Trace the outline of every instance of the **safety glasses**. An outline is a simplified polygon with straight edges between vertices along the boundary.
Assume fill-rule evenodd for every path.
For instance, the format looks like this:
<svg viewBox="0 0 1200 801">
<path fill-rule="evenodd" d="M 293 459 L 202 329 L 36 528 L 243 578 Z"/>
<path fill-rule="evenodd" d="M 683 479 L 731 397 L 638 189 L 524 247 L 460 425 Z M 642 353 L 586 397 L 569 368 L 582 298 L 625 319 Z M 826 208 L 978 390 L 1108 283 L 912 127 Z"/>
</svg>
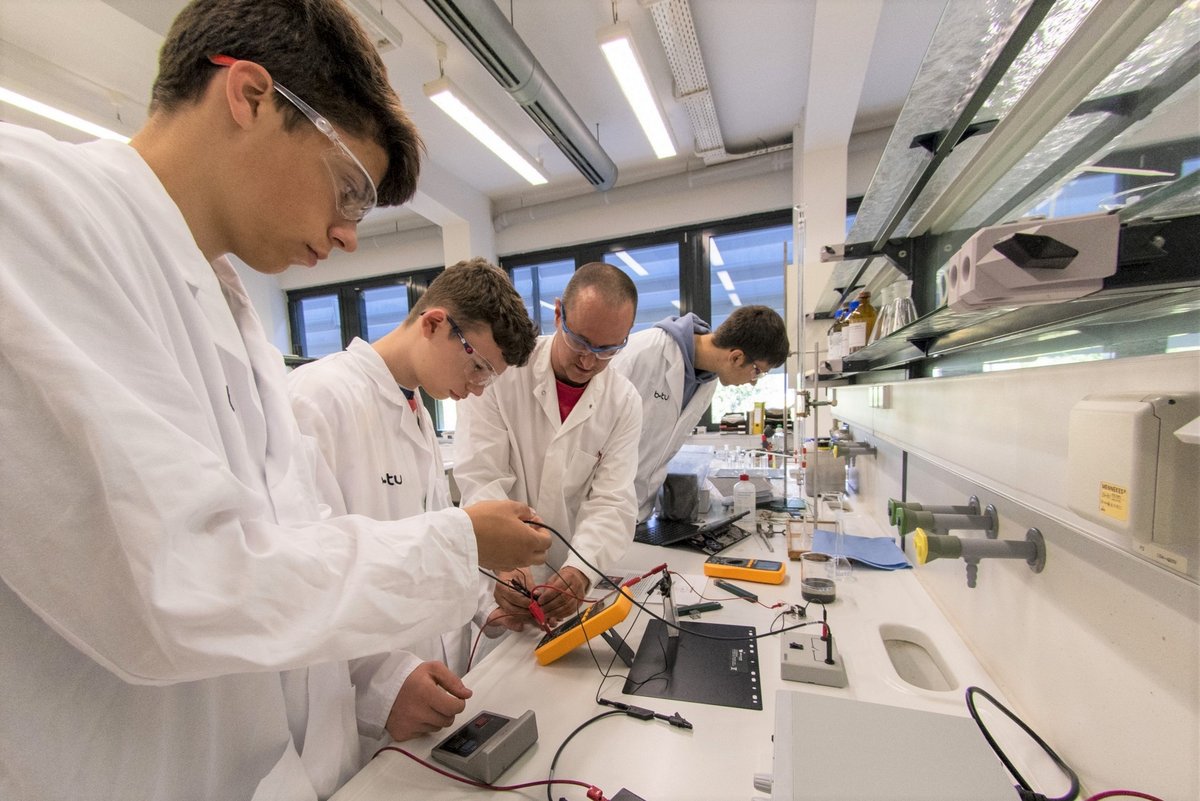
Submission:
<svg viewBox="0 0 1200 801">
<path fill-rule="evenodd" d="M 482 355 L 478 354 L 465 337 L 461 329 L 453 319 L 447 315 L 447 320 L 450 325 L 451 332 L 457 336 L 465 352 L 471 357 L 466 368 L 467 379 L 470 384 L 477 387 L 486 387 L 497 379 L 498 375 L 492 366 Z"/>
<path fill-rule="evenodd" d="M 587 340 L 570 330 L 567 321 L 565 305 L 559 300 L 559 305 L 561 316 L 562 329 L 568 346 L 571 350 L 582 355 L 591 355 L 600 360 L 611 360 L 627 345 L 628 335 L 620 344 L 597 347 L 590 344 Z"/>
<path fill-rule="evenodd" d="M 312 122 L 332 143 L 333 147 L 322 153 L 322 159 L 332 179 L 337 209 L 344 218 L 352 222 L 360 222 L 377 204 L 377 193 L 375 185 L 366 169 L 343 142 L 328 120 L 297 96 L 278 82 L 273 81 L 274 88 Z M 222 67 L 231 67 L 238 59 L 223 55 L 209 56 L 209 62 Z"/>
</svg>

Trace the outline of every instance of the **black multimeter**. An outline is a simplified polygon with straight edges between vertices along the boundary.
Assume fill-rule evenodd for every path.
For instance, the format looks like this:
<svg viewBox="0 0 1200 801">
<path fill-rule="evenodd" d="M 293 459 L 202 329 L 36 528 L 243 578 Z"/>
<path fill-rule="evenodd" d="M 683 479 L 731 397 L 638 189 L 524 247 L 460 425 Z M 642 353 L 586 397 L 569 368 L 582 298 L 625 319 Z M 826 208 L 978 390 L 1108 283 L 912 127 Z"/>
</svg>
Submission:
<svg viewBox="0 0 1200 801">
<path fill-rule="evenodd" d="M 763 583 L 774 584 L 782 583 L 786 574 L 786 567 L 783 562 L 766 560 L 717 556 L 713 555 L 704 562 L 704 574 L 711 577 L 735 579 Z"/>
</svg>

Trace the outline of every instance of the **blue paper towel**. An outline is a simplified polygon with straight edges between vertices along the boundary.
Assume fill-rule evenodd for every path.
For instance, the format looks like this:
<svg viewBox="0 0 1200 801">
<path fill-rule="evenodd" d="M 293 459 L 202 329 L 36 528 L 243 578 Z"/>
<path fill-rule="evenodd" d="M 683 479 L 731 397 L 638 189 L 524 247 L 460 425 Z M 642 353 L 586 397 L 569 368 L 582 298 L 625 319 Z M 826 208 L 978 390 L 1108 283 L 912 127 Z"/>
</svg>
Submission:
<svg viewBox="0 0 1200 801">
<path fill-rule="evenodd" d="M 887 537 L 865 537 L 846 534 L 843 538 L 843 555 L 858 563 L 885 570 L 907 569 L 911 567 L 904 554 L 892 539 Z M 817 529 L 813 536 L 813 550 L 820 553 L 831 554 L 835 553 L 835 532 Z"/>
</svg>

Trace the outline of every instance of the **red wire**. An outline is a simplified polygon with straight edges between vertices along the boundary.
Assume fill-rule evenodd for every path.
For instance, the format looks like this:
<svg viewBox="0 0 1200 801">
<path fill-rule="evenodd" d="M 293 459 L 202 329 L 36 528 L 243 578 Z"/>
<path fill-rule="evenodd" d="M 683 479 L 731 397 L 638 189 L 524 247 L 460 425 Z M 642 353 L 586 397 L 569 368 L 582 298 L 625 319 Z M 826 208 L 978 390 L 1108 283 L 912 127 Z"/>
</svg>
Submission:
<svg viewBox="0 0 1200 801">
<path fill-rule="evenodd" d="M 1090 796 L 1085 801 L 1100 801 L 1103 799 L 1122 796 L 1143 799 L 1147 801 L 1162 801 L 1162 799 L 1152 795 L 1138 791 L 1130 790 L 1108 790 Z"/>
<path fill-rule="evenodd" d="M 379 749 L 372 758 L 376 757 L 384 751 L 394 751 L 400 753 L 421 765 L 443 776 L 477 788 L 499 791 L 513 791 L 533 787 L 557 784 L 565 784 L 583 787 L 589 790 L 589 799 L 592 791 L 599 793 L 597 801 L 609 801 L 598 788 L 583 781 L 566 779 L 540 780 L 511 785 L 491 785 L 464 778 L 434 765 L 397 746 L 390 745 Z"/>
</svg>

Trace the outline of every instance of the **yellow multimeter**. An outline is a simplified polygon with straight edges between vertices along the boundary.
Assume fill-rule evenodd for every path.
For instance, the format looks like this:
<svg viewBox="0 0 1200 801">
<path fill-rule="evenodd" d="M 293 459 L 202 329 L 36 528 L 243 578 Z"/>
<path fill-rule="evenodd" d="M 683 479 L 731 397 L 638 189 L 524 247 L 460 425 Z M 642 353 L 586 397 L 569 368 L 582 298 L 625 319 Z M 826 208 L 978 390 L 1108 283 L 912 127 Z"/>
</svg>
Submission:
<svg viewBox="0 0 1200 801">
<path fill-rule="evenodd" d="M 704 564 L 704 574 L 709 577 L 728 578 L 770 584 L 781 584 L 786 574 L 786 567 L 784 562 L 756 559 L 725 557 L 713 555 Z"/>
<path fill-rule="evenodd" d="M 624 620 L 632 607 L 632 599 L 626 588 L 622 587 L 617 591 L 589 605 L 545 635 L 535 648 L 535 656 L 539 664 L 546 665 L 556 660 L 594 636 L 601 634 Z"/>
</svg>

